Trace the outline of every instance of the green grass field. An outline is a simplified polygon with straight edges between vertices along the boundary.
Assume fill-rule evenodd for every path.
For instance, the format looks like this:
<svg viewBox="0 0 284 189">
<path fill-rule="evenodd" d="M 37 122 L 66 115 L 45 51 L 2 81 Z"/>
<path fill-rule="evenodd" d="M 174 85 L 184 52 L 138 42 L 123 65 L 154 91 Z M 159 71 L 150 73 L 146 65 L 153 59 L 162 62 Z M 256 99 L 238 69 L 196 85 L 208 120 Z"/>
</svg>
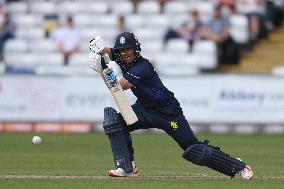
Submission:
<svg viewBox="0 0 284 189">
<path fill-rule="evenodd" d="M 109 169 L 113 168 L 112 157 L 108 141 L 104 134 L 39 134 L 42 138 L 43 142 L 39 145 L 33 145 L 31 141 L 33 134 L 0 134 L 0 188 L 6 189 L 11 188 L 27 188 L 31 189 L 52 188 L 71 188 L 82 189 L 90 188 L 143 189 L 186 188 L 190 189 L 195 188 L 201 189 L 214 188 L 218 189 L 233 188 L 239 189 L 246 188 L 253 189 L 284 188 L 284 140 L 282 135 L 198 135 L 199 139 L 203 140 L 207 138 L 215 145 L 221 147 L 224 151 L 242 159 L 252 166 L 255 173 L 254 179 L 249 181 L 241 180 L 238 175 L 233 181 L 228 177 L 224 176 L 205 167 L 196 166 L 186 161 L 181 157 L 182 151 L 167 135 L 143 133 L 133 135 L 133 139 L 136 155 L 136 161 L 140 169 L 138 178 L 109 178 L 105 176 Z"/>
</svg>

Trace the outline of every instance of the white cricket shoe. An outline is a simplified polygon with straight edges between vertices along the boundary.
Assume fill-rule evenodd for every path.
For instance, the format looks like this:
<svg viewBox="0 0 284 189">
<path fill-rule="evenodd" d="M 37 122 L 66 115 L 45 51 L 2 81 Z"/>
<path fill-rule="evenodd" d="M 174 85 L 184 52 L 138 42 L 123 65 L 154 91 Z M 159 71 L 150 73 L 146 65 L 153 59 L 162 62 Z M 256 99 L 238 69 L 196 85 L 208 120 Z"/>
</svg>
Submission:
<svg viewBox="0 0 284 189">
<path fill-rule="evenodd" d="M 241 176 L 241 178 L 247 180 L 252 179 L 253 175 L 254 175 L 251 167 L 247 165 L 246 166 L 243 170 L 242 169 L 239 173 Z"/>
<path fill-rule="evenodd" d="M 129 173 L 127 173 L 121 168 L 119 168 L 115 170 L 111 170 L 108 172 L 108 176 L 113 177 L 137 177 L 138 175 L 138 168 L 133 161 L 132 164 L 134 168 L 133 167 L 133 172 Z"/>
<path fill-rule="evenodd" d="M 247 180 L 252 179 L 253 175 L 254 175 L 251 167 L 247 165 L 246 165 L 244 169 L 240 171 L 239 172 L 240 175 L 242 179 L 243 179 Z M 241 161 L 243 160 L 239 158 L 235 158 L 237 159 Z"/>
</svg>

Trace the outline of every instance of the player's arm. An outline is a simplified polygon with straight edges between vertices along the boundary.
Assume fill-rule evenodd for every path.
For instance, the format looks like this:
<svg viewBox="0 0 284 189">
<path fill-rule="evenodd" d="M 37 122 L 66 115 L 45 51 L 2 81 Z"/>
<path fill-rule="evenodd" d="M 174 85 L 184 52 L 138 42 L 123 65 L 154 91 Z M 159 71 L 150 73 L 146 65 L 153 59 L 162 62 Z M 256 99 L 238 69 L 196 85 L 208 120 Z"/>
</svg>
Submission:
<svg viewBox="0 0 284 189">
<path fill-rule="evenodd" d="M 141 81 L 152 77 L 153 71 L 151 71 L 150 66 L 147 66 L 147 64 L 141 63 L 133 66 L 129 69 L 128 69 L 126 73 L 123 74 L 123 76 L 119 81 L 124 91 L 130 88 L 139 86 L 139 84 Z"/>
<path fill-rule="evenodd" d="M 128 81 L 128 80 L 123 77 L 119 80 L 120 85 L 121 85 L 123 90 L 126 90 L 134 86 L 133 84 Z"/>
</svg>

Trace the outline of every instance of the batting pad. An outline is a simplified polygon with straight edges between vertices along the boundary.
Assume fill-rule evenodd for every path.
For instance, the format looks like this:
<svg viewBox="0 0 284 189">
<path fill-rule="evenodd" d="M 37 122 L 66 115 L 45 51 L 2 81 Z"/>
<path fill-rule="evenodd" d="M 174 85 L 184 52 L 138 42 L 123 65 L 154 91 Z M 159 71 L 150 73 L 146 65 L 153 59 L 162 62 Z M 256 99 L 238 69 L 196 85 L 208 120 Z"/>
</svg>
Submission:
<svg viewBox="0 0 284 189">
<path fill-rule="evenodd" d="M 112 107 L 108 107 L 104 109 L 104 121 L 103 125 L 105 132 L 106 135 L 108 135 L 112 150 L 113 153 L 114 161 L 116 168 L 120 168 L 124 169 L 125 172 L 129 173 L 133 172 L 132 162 L 131 157 L 131 155 L 128 148 L 123 126 L 120 121 L 118 114 L 115 109 L 111 108 Z"/>
<path fill-rule="evenodd" d="M 196 144 L 192 145 L 187 148 L 183 154 L 183 158 L 197 165 L 204 166 L 206 166 L 212 169 L 229 176 L 233 178 L 237 172 L 238 173 L 241 169 L 242 171 L 246 165 L 245 164 L 245 163 L 223 152 L 217 148 L 208 145 L 208 141 L 203 142 L 205 143 Z"/>
</svg>

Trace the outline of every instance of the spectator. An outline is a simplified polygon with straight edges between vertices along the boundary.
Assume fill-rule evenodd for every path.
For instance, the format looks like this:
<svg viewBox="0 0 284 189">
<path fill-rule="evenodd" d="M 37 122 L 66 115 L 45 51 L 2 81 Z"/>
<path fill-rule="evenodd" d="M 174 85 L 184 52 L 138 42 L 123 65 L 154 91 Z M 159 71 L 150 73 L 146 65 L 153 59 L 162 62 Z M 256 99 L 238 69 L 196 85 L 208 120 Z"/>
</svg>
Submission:
<svg viewBox="0 0 284 189">
<path fill-rule="evenodd" d="M 69 59 L 71 55 L 79 52 L 80 50 L 80 44 L 81 36 L 78 30 L 77 31 L 73 25 L 73 20 L 71 16 L 69 16 L 66 21 L 66 25 L 58 30 L 56 34 L 56 37 L 59 45 L 59 49 L 62 54 L 63 54 L 64 58 L 64 64 L 65 66 L 69 64 Z"/>
<path fill-rule="evenodd" d="M 199 12 L 197 10 L 193 10 L 189 12 L 189 17 L 181 26 L 181 27 L 176 30 L 172 29 L 169 29 L 164 38 L 164 40 L 165 44 L 168 40 L 175 38 L 182 38 L 188 41 L 190 49 L 191 49 L 194 42 L 194 40 L 198 39 L 199 37 L 199 35 L 203 26 L 199 16 Z"/>
<path fill-rule="evenodd" d="M 165 4 L 171 1 L 176 1 L 174 0 L 155 0 L 160 4 L 161 8 L 162 12 L 163 11 Z"/>
<path fill-rule="evenodd" d="M 236 13 L 236 9 L 235 0 L 218 0 L 218 4 L 222 7 L 222 13 L 227 16 L 231 16 L 229 15 Z"/>
<path fill-rule="evenodd" d="M 239 63 L 239 49 L 237 45 L 229 34 L 230 26 L 228 18 L 223 16 L 221 10 L 221 6 L 217 6 L 214 10 L 213 17 L 211 21 L 209 21 L 208 26 L 204 27 L 202 34 L 202 38 L 211 40 L 215 42 L 216 42 L 218 51 L 218 59 L 220 63 L 231 63 L 235 64 Z"/>
<path fill-rule="evenodd" d="M 6 12 L 3 16 L 3 20 L 0 26 L 0 61 L 3 61 L 4 57 L 3 51 L 4 49 L 4 45 L 7 40 L 15 37 L 15 32 L 16 28 L 15 24 L 12 20 L 10 16 L 10 13 Z"/>
<path fill-rule="evenodd" d="M 121 15 L 121 16 L 118 17 L 118 27 L 119 33 L 125 32 L 129 32 L 129 30 L 126 26 L 126 24 L 125 17 Z"/>
<path fill-rule="evenodd" d="M 48 14 L 44 16 L 43 27 L 45 33 L 45 37 L 48 38 L 50 37 L 52 32 L 58 27 L 58 15 L 56 14 Z"/>
<path fill-rule="evenodd" d="M 269 29 L 271 31 L 276 27 L 281 25 L 283 18 L 283 11 L 282 7 L 280 7 L 279 3 L 278 5 L 273 1 L 267 1 L 265 2 L 266 12 L 266 21 L 267 29 Z M 284 1 L 283 2 L 284 4 Z"/>
<path fill-rule="evenodd" d="M 138 5 L 142 0 L 129 0 L 133 3 L 134 9 L 134 13 L 137 13 L 137 9 Z"/>
<path fill-rule="evenodd" d="M 238 8 L 238 12 L 247 16 L 249 20 L 250 29 L 250 33 L 251 41 L 253 42 L 260 38 L 264 38 L 267 37 L 267 31 L 265 26 L 264 25 L 264 18 L 263 18 L 265 11 L 265 4 L 264 0 L 237 0 L 238 4 L 239 4 Z"/>
<path fill-rule="evenodd" d="M 3 14 L 5 12 L 6 8 L 6 0 L 0 0 L 0 13 Z"/>
</svg>

